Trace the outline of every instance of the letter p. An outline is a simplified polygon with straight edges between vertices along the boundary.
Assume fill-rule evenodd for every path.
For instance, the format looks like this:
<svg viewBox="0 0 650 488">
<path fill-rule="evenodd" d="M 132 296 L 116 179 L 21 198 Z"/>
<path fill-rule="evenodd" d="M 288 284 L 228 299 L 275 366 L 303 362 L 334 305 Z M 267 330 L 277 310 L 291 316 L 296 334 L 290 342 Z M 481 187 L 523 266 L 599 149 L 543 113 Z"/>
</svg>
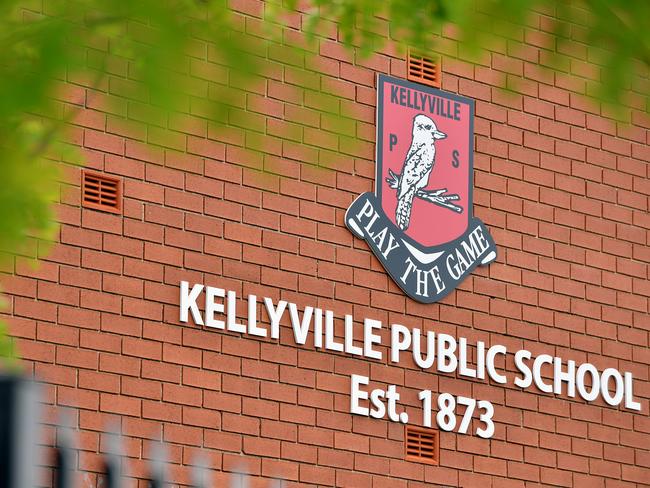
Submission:
<svg viewBox="0 0 650 488">
<path fill-rule="evenodd" d="M 361 210 L 357 213 L 356 218 L 360 221 L 362 217 L 368 217 L 368 218 L 372 216 L 374 211 L 372 203 L 368 200 L 366 200 Z"/>
<path fill-rule="evenodd" d="M 399 363 L 400 351 L 406 351 L 410 347 L 412 338 L 410 330 L 404 326 L 399 324 L 393 324 L 391 327 L 391 362 Z"/>
<path fill-rule="evenodd" d="M 391 151 L 393 150 L 393 146 L 397 144 L 398 139 L 396 134 L 391 133 L 389 136 L 389 150 Z"/>
</svg>

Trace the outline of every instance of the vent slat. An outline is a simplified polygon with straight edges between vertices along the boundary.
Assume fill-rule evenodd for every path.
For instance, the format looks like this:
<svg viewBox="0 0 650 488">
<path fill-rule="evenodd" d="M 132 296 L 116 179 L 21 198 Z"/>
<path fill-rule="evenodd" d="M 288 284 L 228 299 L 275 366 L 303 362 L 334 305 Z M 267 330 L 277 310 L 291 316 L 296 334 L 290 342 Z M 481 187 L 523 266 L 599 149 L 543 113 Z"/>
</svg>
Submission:
<svg viewBox="0 0 650 488">
<path fill-rule="evenodd" d="M 407 55 L 407 79 L 411 81 L 439 88 L 441 84 L 440 58 L 435 59 L 432 57 L 418 52 L 410 48 Z"/>
<path fill-rule="evenodd" d="M 437 430 L 410 426 L 406 426 L 405 437 L 405 449 L 406 459 L 410 461 L 419 462 L 430 464 L 438 464 L 439 456 L 439 434 Z"/>
<path fill-rule="evenodd" d="M 86 207 L 106 211 L 113 213 L 119 213 L 121 209 L 120 200 L 121 202 L 121 181 L 116 178 L 84 172 L 82 182 L 82 201 Z"/>
</svg>

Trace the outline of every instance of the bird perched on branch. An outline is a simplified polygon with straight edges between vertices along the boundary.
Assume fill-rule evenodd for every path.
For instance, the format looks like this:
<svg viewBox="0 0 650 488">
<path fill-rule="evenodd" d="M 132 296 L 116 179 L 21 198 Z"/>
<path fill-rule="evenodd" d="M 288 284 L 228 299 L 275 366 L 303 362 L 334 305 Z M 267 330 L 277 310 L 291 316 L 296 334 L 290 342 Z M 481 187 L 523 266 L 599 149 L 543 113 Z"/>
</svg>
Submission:
<svg viewBox="0 0 650 488">
<path fill-rule="evenodd" d="M 412 138 L 411 145 L 406 157 L 399 179 L 397 191 L 396 223 L 403 231 L 409 227 L 413 200 L 418 190 L 425 188 L 428 184 L 429 177 L 435 161 L 435 141 L 447 137 L 444 133 L 438 130 L 433 120 L 423 114 L 419 114 L 413 119 Z"/>
</svg>

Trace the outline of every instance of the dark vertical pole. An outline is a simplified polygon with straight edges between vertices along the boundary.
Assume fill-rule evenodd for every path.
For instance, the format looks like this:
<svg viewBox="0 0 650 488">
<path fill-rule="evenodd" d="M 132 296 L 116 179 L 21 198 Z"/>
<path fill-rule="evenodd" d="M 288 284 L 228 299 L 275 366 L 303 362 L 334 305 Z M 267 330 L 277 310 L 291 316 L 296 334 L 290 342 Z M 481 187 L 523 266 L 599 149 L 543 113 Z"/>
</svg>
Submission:
<svg viewBox="0 0 650 488">
<path fill-rule="evenodd" d="M 195 464 L 192 470 L 192 488 L 212 488 L 209 471 L 207 468 L 208 464 L 206 459 L 202 455 L 195 460 Z"/>
<path fill-rule="evenodd" d="M 232 477 L 231 486 L 233 488 L 248 488 L 249 486 L 248 477 L 244 469 L 240 469 L 242 470 L 237 470 L 233 473 Z"/>
<path fill-rule="evenodd" d="M 2 377 L 0 380 L 0 486 L 12 486 L 13 483 L 11 467 L 13 463 L 12 450 L 12 436 L 11 427 L 13 424 L 13 406 L 11 385 L 8 378 Z"/>
<path fill-rule="evenodd" d="M 104 466 L 105 474 L 106 488 L 121 488 L 121 448 L 118 435 L 114 434 L 108 434 L 107 443 L 107 452 L 105 456 Z"/>
<path fill-rule="evenodd" d="M 66 426 L 59 428 L 57 442 L 55 453 L 55 488 L 73 488 L 73 473 L 75 460 L 72 436 L 70 429 Z M 65 421 L 60 423 L 65 425 Z"/>
<path fill-rule="evenodd" d="M 118 456 L 111 454 L 107 454 L 105 461 L 105 470 L 106 488 L 120 488 L 120 467 L 119 460 Z"/>
<path fill-rule="evenodd" d="M 33 381 L 15 376 L 0 376 L 0 486 L 8 488 L 33 488 L 34 482 L 36 439 L 36 428 L 40 421 L 39 415 L 38 388 Z"/>
<path fill-rule="evenodd" d="M 164 488 L 165 484 L 165 463 L 166 459 L 164 448 L 162 443 L 155 443 L 152 447 L 152 451 L 151 455 L 152 459 L 150 463 L 150 475 L 149 488 Z"/>
</svg>

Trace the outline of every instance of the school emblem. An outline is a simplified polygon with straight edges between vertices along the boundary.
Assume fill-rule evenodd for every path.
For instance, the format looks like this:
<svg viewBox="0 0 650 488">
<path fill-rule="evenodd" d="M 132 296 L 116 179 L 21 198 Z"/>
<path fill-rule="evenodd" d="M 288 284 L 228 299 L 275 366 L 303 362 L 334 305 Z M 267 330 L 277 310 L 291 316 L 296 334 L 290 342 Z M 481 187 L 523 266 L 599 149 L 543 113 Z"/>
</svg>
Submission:
<svg viewBox="0 0 650 488">
<path fill-rule="evenodd" d="M 364 239 L 395 282 L 412 298 L 422 303 L 433 303 L 443 298 L 479 265 L 486 265 L 496 259 L 496 246 L 486 226 L 472 214 L 473 142 L 474 100 L 399 79 L 379 74 L 377 81 L 377 133 L 375 191 L 360 195 L 349 207 L 345 216 L 346 225 L 357 236 Z"/>
</svg>

